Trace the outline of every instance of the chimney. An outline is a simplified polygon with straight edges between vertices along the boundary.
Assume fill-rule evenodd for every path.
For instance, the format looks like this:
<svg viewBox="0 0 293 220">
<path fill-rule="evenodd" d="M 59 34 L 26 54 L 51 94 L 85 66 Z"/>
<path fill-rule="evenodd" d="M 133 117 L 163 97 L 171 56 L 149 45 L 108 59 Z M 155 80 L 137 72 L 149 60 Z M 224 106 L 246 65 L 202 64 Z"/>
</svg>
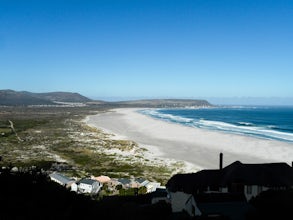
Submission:
<svg viewBox="0 0 293 220">
<path fill-rule="evenodd" d="M 220 153 L 219 164 L 219 169 L 222 170 L 223 166 L 223 153 Z"/>
</svg>

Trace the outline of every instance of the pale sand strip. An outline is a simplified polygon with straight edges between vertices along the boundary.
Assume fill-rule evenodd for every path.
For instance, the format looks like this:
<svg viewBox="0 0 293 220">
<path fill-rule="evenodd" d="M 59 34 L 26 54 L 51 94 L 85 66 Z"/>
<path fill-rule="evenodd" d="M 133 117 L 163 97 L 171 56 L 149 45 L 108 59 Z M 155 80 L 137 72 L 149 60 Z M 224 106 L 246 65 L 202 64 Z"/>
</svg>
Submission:
<svg viewBox="0 0 293 220">
<path fill-rule="evenodd" d="M 224 153 L 224 167 L 237 160 L 246 163 L 279 162 L 287 162 L 289 165 L 293 159 L 293 144 L 254 138 L 245 136 L 217 132 L 183 126 L 154 119 L 136 112 L 138 109 L 116 109 L 111 111 L 87 117 L 86 122 L 90 125 L 101 129 L 108 133 L 116 134 L 116 138 L 132 140 L 151 151 L 157 157 L 173 159 L 181 161 L 185 161 L 192 164 L 199 169 L 211 169 L 218 168 L 220 151 Z"/>
</svg>

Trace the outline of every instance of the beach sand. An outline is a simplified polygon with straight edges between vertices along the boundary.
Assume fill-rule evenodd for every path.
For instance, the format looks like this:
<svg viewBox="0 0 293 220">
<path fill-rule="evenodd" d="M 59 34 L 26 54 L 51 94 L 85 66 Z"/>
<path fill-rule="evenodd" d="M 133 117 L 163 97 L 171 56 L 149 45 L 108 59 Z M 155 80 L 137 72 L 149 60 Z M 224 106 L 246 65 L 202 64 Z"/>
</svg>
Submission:
<svg viewBox="0 0 293 220">
<path fill-rule="evenodd" d="M 104 132 L 114 134 L 116 139 L 125 139 L 135 141 L 138 145 L 147 149 L 156 157 L 186 162 L 186 164 L 192 165 L 195 172 L 201 169 L 217 169 L 219 166 L 219 154 L 221 151 L 224 155 L 223 166 L 226 166 L 233 162 L 238 160 L 244 163 L 256 163 L 279 162 L 285 162 L 291 165 L 293 158 L 293 144 L 244 136 L 225 133 L 196 128 L 187 127 L 182 125 L 167 122 L 155 119 L 145 115 L 135 112 L 139 109 L 115 109 L 104 113 L 88 116 L 86 120 L 87 124 L 103 130 Z"/>
</svg>

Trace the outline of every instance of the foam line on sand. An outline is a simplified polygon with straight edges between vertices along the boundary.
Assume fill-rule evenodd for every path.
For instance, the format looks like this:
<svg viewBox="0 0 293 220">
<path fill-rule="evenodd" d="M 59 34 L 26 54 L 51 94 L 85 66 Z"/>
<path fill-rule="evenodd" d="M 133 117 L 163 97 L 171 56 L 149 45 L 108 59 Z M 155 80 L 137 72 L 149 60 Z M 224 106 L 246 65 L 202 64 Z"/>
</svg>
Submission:
<svg viewBox="0 0 293 220">
<path fill-rule="evenodd" d="M 121 139 L 126 139 L 134 141 L 141 146 L 146 148 L 156 156 L 161 158 L 172 159 L 180 161 L 184 161 L 201 169 L 215 169 L 219 167 L 219 161 L 218 156 L 221 151 L 224 155 L 224 166 L 228 165 L 234 161 L 238 160 L 244 163 L 286 162 L 290 165 L 293 158 L 293 144 L 270 140 L 261 139 L 245 136 L 225 133 L 196 128 L 187 127 L 182 125 L 167 122 L 152 118 L 137 112 L 138 109 L 115 109 L 104 113 L 88 116 L 86 120 L 87 124 L 103 130 L 108 133 L 115 134 L 116 138 Z"/>
</svg>

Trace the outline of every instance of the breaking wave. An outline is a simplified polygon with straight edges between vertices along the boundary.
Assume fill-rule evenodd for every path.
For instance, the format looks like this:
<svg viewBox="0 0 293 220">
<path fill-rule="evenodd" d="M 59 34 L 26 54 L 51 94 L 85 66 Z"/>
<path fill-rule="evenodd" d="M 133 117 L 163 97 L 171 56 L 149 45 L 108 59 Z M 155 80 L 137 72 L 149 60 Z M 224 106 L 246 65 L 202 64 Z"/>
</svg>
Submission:
<svg viewBox="0 0 293 220">
<path fill-rule="evenodd" d="M 151 109 L 139 110 L 140 113 L 150 116 L 154 118 L 187 126 L 205 129 L 230 133 L 250 136 L 267 139 L 282 141 L 287 142 L 293 142 L 293 131 L 291 127 L 276 123 L 276 120 L 272 120 L 272 117 L 262 118 L 256 117 L 256 119 L 248 120 L 242 115 L 236 115 L 233 108 L 229 109 L 225 108 L 225 110 L 219 108 L 217 113 L 217 117 L 212 117 L 212 113 L 216 113 L 217 109 L 210 110 L 206 109 L 196 110 L 198 109 L 179 110 L 169 109 Z M 237 108 L 238 111 L 241 110 L 249 111 L 247 118 L 253 118 L 254 110 L 261 111 L 257 108 Z M 280 118 L 279 122 L 283 122 Z M 229 113 L 234 113 L 230 116 Z M 266 109 L 261 109 L 264 111 Z M 284 121 L 289 121 L 285 119 Z M 290 120 L 289 123 L 290 126 Z"/>
</svg>

